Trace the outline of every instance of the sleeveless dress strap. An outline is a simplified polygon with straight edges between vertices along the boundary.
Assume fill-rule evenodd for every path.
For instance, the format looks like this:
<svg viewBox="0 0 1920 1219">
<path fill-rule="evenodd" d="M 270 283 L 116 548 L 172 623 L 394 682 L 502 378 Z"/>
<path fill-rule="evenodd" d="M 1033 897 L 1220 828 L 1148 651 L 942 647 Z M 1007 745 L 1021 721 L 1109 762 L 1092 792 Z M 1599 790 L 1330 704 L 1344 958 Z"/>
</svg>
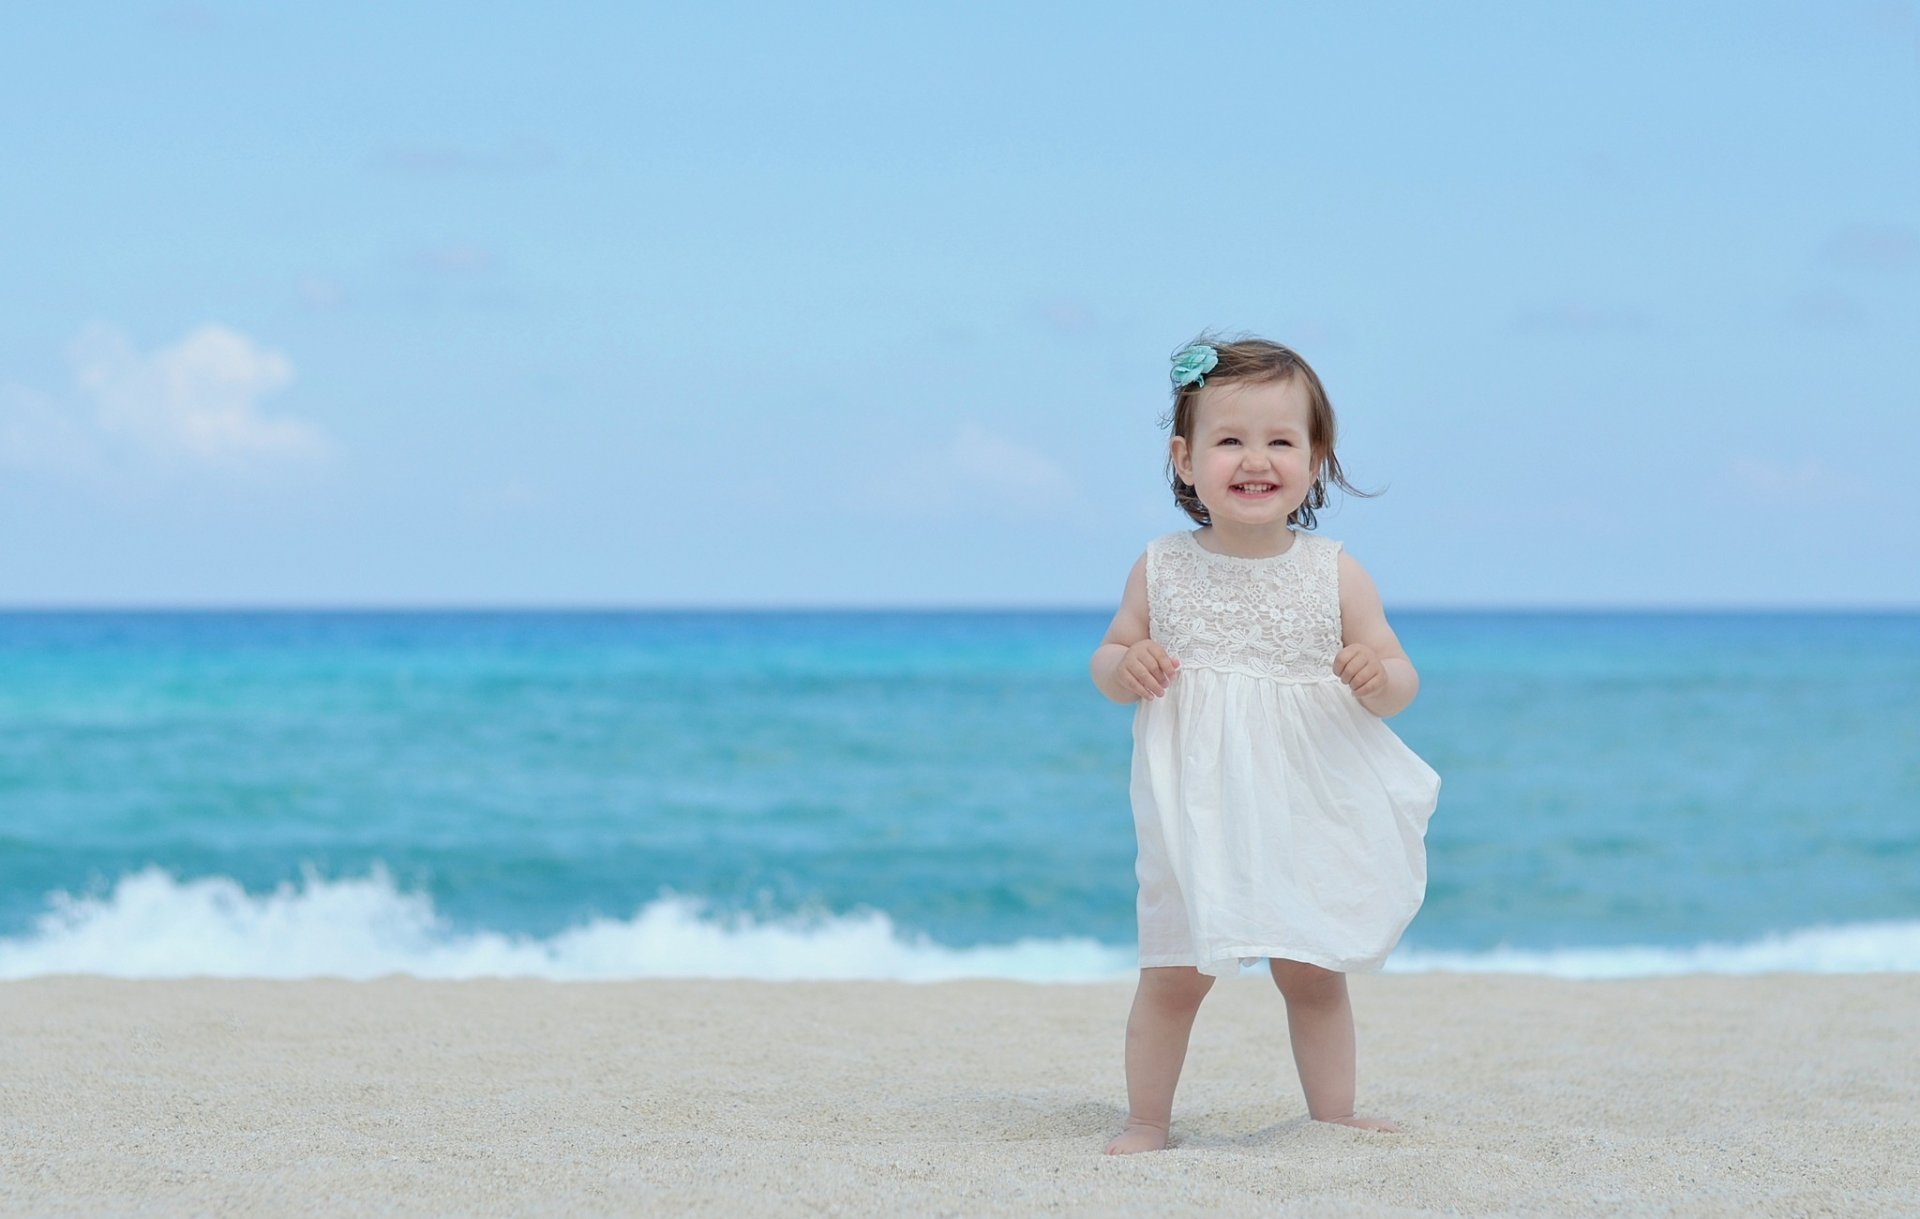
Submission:
<svg viewBox="0 0 1920 1219">
<path fill-rule="evenodd" d="M 1310 560 L 1308 567 L 1313 577 L 1310 582 L 1322 615 L 1329 623 L 1333 639 L 1338 642 L 1341 638 L 1339 559 L 1343 544 L 1338 540 L 1315 535 L 1302 534 L 1300 541 L 1311 544 L 1312 548 L 1305 557 Z"/>
</svg>

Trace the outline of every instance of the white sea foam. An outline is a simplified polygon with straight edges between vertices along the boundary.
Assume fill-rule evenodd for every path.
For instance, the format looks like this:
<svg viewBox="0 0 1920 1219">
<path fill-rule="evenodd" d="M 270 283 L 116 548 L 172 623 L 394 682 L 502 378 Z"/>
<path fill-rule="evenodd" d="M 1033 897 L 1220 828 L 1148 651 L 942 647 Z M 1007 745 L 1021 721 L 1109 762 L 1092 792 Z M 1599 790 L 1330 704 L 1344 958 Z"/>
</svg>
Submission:
<svg viewBox="0 0 1920 1219">
<path fill-rule="evenodd" d="M 1595 979 L 1703 974 L 1753 974 L 1775 972 L 1838 973 L 1920 971 L 1920 919 L 1813 926 L 1739 942 L 1707 942 L 1679 947 L 1635 945 L 1528 950 L 1505 948 L 1476 952 L 1425 951 L 1405 946 L 1388 962 L 1390 972 L 1462 971 L 1534 974 L 1577 979 Z"/>
<path fill-rule="evenodd" d="M 61 972 L 126 977 L 368 978 L 401 973 L 427 978 L 529 976 L 568 981 L 673 977 L 798 979 L 890 979 L 923 982 L 976 976 L 1049 981 L 1093 981 L 1128 976 L 1133 950 L 1070 937 L 958 948 L 898 932 L 884 912 L 767 922 L 713 915 L 697 900 L 665 894 L 626 920 L 596 919 L 543 938 L 489 931 L 457 931 L 436 911 L 428 894 L 400 890 L 383 868 L 361 878 L 322 879 L 312 875 L 260 895 L 223 876 L 179 881 L 156 867 L 121 877 L 105 895 L 54 894 L 29 935 L 0 939 L 0 980 Z"/>
<path fill-rule="evenodd" d="M 381 868 L 364 877 L 325 879 L 311 874 L 268 893 L 250 893 L 228 877 L 179 880 L 156 867 L 125 875 L 102 895 L 55 894 L 28 933 L 0 940 L 0 980 L 69 972 L 125 977 L 369 978 L 398 973 L 427 978 L 538 977 L 559 980 L 611 980 L 668 977 L 799 979 L 887 979 L 920 982 L 982 977 L 1044 982 L 1123 980 L 1133 975 L 1134 948 L 1081 938 L 1025 939 L 1003 944 L 953 947 L 898 930 L 884 912 L 769 921 L 718 915 L 693 898 L 664 894 L 627 919 L 597 919 L 546 937 L 454 929 L 424 893 L 401 890 Z M 1701 973 L 1920 971 L 1920 920 L 1815 927 L 1741 943 L 1664 947 L 1624 946 L 1448 953 L 1405 945 L 1387 966 L 1392 973 L 1443 970 L 1513 972 L 1576 978 L 1604 978 Z"/>
</svg>

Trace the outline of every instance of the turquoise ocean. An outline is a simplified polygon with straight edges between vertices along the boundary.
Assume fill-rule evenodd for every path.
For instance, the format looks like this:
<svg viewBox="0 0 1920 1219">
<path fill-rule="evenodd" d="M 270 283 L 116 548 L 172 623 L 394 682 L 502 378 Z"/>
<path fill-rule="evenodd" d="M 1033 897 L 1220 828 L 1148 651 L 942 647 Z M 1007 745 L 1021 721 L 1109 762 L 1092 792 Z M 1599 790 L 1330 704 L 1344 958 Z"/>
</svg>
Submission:
<svg viewBox="0 0 1920 1219">
<path fill-rule="evenodd" d="M 70 971 L 132 976 L 431 976 L 1104 979 L 1133 970 L 1133 843 L 1127 793 L 1131 709 L 1104 701 L 1086 676 L 1107 612 L 100 612 L 0 612 L 0 979 Z M 1429 833 L 1428 900 L 1387 968 L 1513 970 L 1583 977 L 1712 971 L 1920 969 L 1920 614 L 1400 612 L 1394 622 L 1423 675 L 1423 694 L 1392 726 L 1445 780 Z"/>
</svg>

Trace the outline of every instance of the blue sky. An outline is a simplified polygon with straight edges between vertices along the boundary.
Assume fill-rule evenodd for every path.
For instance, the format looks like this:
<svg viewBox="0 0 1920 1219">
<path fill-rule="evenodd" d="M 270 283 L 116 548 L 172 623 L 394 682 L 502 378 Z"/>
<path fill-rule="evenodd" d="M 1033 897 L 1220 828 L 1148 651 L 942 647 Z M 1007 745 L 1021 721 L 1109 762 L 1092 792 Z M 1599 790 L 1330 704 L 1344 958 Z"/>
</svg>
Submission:
<svg viewBox="0 0 1920 1219">
<path fill-rule="evenodd" d="M 1920 23 L 1911 4 L 653 6 L 72 4 L 21 10 L 0 42 L 0 284 L 0 605 L 1111 605 L 1145 538 L 1183 525 L 1161 478 L 1167 354 L 1204 327 L 1260 333 L 1296 345 L 1318 369 L 1343 420 L 1342 463 L 1381 498 L 1348 502 L 1322 520 L 1373 572 L 1392 606 L 1920 606 Z"/>
</svg>

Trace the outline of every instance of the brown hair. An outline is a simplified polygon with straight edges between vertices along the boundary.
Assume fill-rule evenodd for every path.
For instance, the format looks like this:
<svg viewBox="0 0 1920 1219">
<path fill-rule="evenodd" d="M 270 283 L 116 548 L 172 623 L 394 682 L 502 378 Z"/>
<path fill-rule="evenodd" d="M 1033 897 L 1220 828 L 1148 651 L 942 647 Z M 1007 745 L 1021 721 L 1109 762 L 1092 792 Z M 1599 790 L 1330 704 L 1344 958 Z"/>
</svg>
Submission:
<svg viewBox="0 0 1920 1219">
<path fill-rule="evenodd" d="M 1326 505 L 1328 483 L 1363 498 L 1377 493 L 1358 490 L 1345 479 L 1335 452 L 1336 422 L 1331 403 L 1316 373 L 1301 356 L 1285 345 L 1249 336 L 1227 342 L 1204 333 L 1179 350 L 1200 342 L 1211 345 L 1218 354 L 1218 364 L 1204 375 L 1209 386 L 1228 381 L 1268 382 L 1303 377 L 1309 399 L 1309 444 L 1316 477 L 1301 505 L 1288 517 L 1288 523 L 1312 530 L 1316 524 L 1315 510 Z M 1192 446 L 1195 403 L 1203 387 L 1197 383 L 1174 387 L 1172 408 L 1162 423 Z M 1167 473 L 1177 505 L 1200 525 L 1211 525 L 1210 515 L 1192 485 L 1181 480 L 1169 453 Z"/>
</svg>

